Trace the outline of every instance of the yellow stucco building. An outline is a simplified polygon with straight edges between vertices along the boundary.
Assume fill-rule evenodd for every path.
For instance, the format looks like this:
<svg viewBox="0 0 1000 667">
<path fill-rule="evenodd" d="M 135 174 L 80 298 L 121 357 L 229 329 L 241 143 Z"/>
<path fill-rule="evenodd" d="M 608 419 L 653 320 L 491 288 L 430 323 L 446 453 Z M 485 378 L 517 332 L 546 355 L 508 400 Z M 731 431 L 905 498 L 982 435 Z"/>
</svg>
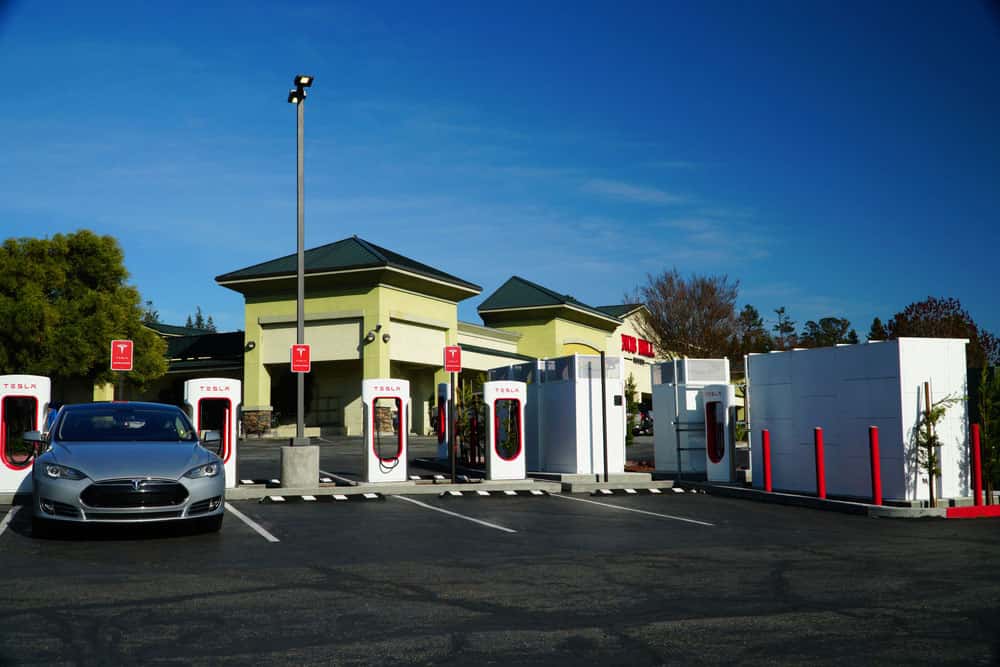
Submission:
<svg viewBox="0 0 1000 667">
<path fill-rule="evenodd" d="M 458 321 L 458 302 L 480 295 L 481 287 L 355 236 L 305 252 L 305 342 L 311 346 L 312 370 L 306 379 L 306 434 L 360 434 L 362 425 L 361 379 L 387 377 L 409 380 L 411 388 L 410 432 L 428 434 L 436 384 L 449 379 L 442 369 L 443 347 L 457 344 L 463 348 L 463 372 L 469 373 L 533 359 L 602 351 L 626 357 L 626 378 L 631 371 L 641 394 L 649 394 L 649 372 L 643 361 L 654 353 L 645 340 L 640 353 L 637 323 L 642 306 L 614 306 L 595 308 L 516 276 L 508 280 L 478 307 L 483 324 Z M 290 255 L 218 276 L 216 282 L 243 295 L 245 304 L 244 415 L 267 420 L 276 412 L 279 437 L 294 429 L 295 378 L 290 371 L 290 348 L 296 338 L 296 256 Z"/>
</svg>

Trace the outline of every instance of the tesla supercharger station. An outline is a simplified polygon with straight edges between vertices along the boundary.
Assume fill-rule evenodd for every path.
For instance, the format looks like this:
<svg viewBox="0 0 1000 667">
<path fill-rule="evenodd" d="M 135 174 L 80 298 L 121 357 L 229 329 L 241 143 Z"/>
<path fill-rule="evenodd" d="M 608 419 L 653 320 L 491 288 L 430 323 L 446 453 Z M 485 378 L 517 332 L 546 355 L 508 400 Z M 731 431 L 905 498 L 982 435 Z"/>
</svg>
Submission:
<svg viewBox="0 0 1000 667">
<path fill-rule="evenodd" d="M 227 488 L 235 488 L 237 480 L 237 450 L 239 413 L 241 405 L 241 381 L 227 378 L 204 378 L 188 380 L 184 384 L 184 400 L 189 410 L 200 438 L 208 430 L 218 430 L 221 436 L 219 448 L 216 452 L 224 462 Z"/>
<path fill-rule="evenodd" d="M 487 413 L 487 444 L 486 471 L 488 480 L 517 480 L 526 478 L 525 449 L 525 410 L 527 399 L 527 386 L 524 382 L 510 381 L 488 381 L 483 384 L 483 398 Z"/>
<path fill-rule="evenodd" d="M 696 359 L 682 358 L 656 364 L 651 367 L 652 401 L 653 411 L 656 416 L 656 426 L 654 432 L 654 458 L 656 471 L 677 474 L 706 474 L 709 460 L 706 454 L 705 388 L 728 384 L 730 371 L 728 359 Z"/>
<path fill-rule="evenodd" d="M 450 397 L 450 385 L 447 383 L 439 383 L 437 390 L 437 402 L 436 406 L 437 414 L 437 440 L 438 444 L 437 455 L 437 459 L 448 459 L 450 455 L 449 452 L 451 424 L 448 415 L 448 408 Z"/>
<path fill-rule="evenodd" d="M 733 409 L 736 405 L 735 386 L 726 385 L 708 385 L 702 391 L 702 402 L 704 407 L 707 480 L 714 482 L 735 482 L 735 446 L 732 427 Z"/>
<path fill-rule="evenodd" d="M 35 452 L 25 449 L 22 438 L 24 432 L 44 430 L 45 416 L 51 396 L 51 383 L 48 377 L 29 375 L 0 375 L 0 492 L 6 493 L 27 492 L 31 485 L 30 473 Z"/>
<path fill-rule="evenodd" d="M 394 379 L 374 379 L 362 381 L 362 390 L 364 429 L 364 478 L 367 483 L 393 482 L 403 482 L 407 480 L 407 430 L 410 396 L 409 381 Z"/>
</svg>

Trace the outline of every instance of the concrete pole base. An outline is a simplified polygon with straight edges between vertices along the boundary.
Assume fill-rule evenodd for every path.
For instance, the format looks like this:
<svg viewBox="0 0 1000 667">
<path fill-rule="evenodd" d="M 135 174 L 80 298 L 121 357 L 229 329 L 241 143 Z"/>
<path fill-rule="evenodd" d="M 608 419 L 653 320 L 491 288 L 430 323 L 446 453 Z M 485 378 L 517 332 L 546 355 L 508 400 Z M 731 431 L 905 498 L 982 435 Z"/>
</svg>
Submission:
<svg viewBox="0 0 1000 667">
<path fill-rule="evenodd" d="M 319 446 L 310 445 L 308 446 L 282 446 L 281 451 L 281 485 L 286 488 L 312 488 L 318 486 L 319 476 Z"/>
</svg>

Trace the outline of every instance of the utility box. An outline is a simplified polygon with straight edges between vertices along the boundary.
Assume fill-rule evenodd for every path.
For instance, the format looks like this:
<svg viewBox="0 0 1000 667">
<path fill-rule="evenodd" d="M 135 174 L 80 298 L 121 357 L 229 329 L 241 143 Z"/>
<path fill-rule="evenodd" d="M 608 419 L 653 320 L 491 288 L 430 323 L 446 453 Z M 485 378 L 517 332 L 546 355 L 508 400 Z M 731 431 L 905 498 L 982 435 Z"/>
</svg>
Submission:
<svg viewBox="0 0 1000 667">
<path fill-rule="evenodd" d="M 708 474 L 709 458 L 707 451 L 706 427 L 705 390 L 711 386 L 718 395 L 716 401 L 725 400 L 725 408 L 720 412 L 713 412 L 713 418 L 729 419 L 730 407 L 734 402 L 729 391 L 720 388 L 728 386 L 730 370 L 728 359 L 693 359 L 683 358 L 655 364 L 651 367 L 652 407 L 657 420 L 654 432 L 654 450 L 655 468 L 657 472 L 698 477 Z M 719 475 L 719 464 L 713 464 L 716 468 L 713 474 Z M 728 445 L 721 443 L 724 451 Z"/>
<path fill-rule="evenodd" d="M 572 474 L 604 474 L 604 436 L 601 397 L 601 363 L 599 355 L 572 355 L 494 369 L 489 372 L 489 380 L 519 380 L 526 383 L 525 433 L 527 464 L 530 471 Z M 608 468 L 609 474 L 624 473 L 625 455 L 625 407 L 622 357 L 605 356 L 605 395 L 606 399 Z"/>
<path fill-rule="evenodd" d="M 928 498 L 928 478 L 918 464 L 915 430 L 926 407 L 924 383 L 929 383 L 931 404 L 951 397 L 959 401 L 948 409 L 936 430 L 941 441 L 940 458 L 941 475 L 936 479 L 936 498 L 969 496 L 967 389 L 965 339 L 905 338 L 881 342 L 751 355 L 746 359 L 752 467 L 762 471 L 761 430 L 770 432 L 772 482 L 775 489 L 812 493 L 816 490 L 813 428 L 823 428 L 827 494 L 863 498 L 871 497 L 871 484 L 868 437 L 869 426 L 878 426 L 883 498 L 909 501 Z M 754 487 L 763 488 L 763 476 L 754 474 Z"/>
</svg>

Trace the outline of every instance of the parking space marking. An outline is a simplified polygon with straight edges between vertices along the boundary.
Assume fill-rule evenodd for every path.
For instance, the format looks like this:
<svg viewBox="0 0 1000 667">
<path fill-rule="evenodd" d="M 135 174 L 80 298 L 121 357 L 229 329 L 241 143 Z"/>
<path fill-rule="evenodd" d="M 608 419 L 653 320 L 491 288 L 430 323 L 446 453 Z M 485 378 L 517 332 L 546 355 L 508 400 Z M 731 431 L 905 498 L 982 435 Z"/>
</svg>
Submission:
<svg viewBox="0 0 1000 667">
<path fill-rule="evenodd" d="M 462 519 L 491 528 L 513 534 L 518 532 L 509 528 L 464 515 L 448 510 L 430 505 L 402 495 L 393 495 L 388 497 L 400 499 L 419 506 L 451 516 Z"/>
<path fill-rule="evenodd" d="M 331 478 L 339 481 L 344 482 L 352 486 L 358 485 L 357 481 L 331 472 L 325 471 L 321 469 L 319 472 L 324 475 L 326 475 Z"/>
<path fill-rule="evenodd" d="M 614 509 L 633 512 L 647 515 L 710 527 L 714 527 L 715 524 L 687 518 L 664 514 L 606 503 L 594 501 L 563 494 L 550 494 L 550 497 L 559 498 L 597 505 Z"/>
<path fill-rule="evenodd" d="M 21 508 L 21 506 L 13 506 L 7 513 L 0 522 L 0 537 L 4 533 L 10 523 L 13 519 L 16 514 Z"/>
<path fill-rule="evenodd" d="M 227 510 L 231 512 L 235 516 L 268 541 L 274 543 L 279 542 L 280 540 L 256 522 L 248 517 L 238 510 L 232 505 L 228 503 L 225 506 Z"/>
</svg>

